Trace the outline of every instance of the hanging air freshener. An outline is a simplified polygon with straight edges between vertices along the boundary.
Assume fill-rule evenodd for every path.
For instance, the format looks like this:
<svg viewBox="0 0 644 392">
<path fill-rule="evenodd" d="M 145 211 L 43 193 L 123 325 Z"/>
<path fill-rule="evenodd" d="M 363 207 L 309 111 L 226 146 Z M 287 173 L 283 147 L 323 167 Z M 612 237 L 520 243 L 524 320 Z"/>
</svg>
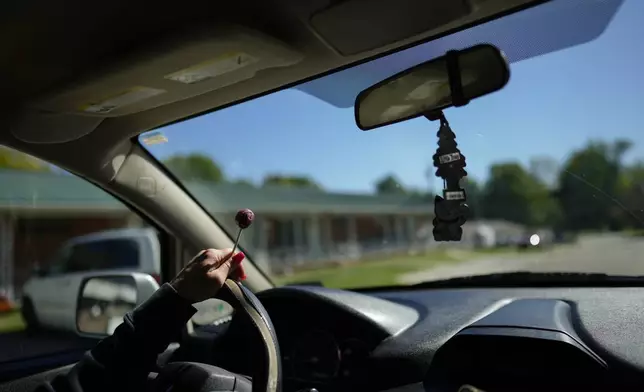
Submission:
<svg viewBox="0 0 644 392">
<path fill-rule="evenodd" d="M 456 136 L 450 127 L 442 111 L 433 116 L 425 116 L 430 120 L 440 120 L 440 127 L 437 134 L 438 140 L 438 147 L 433 157 L 433 162 L 436 169 L 436 176 L 443 179 L 443 197 L 436 195 L 434 200 L 435 214 L 433 221 L 433 236 L 436 241 L 460 241 L 462 237 L 462 226 L 466 221 L 469 214 L 469 208 L 466 202 L 466 192 L 460 185 L 460 180 L 468 175 L 464 169 L 466 165 L 465 157 L 457 147 Z"/>
</svg>

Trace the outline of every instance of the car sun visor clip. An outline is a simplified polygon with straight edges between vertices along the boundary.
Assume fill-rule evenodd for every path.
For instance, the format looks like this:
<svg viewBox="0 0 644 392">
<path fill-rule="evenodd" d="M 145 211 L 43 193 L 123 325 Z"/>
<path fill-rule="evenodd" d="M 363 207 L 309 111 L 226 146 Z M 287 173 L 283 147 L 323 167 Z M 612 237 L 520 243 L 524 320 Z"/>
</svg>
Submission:
<svg viewBox="0 0 644 392">
<path fill-rule="evenodd" d="M 461 75 L 462 73 L 459 61 L 460 52 L 453 50 L 447 52 L 445 57 L 451 96 L 452 104 L 455 107 L 460 107 L 466 105 L 471 101 L 464 95 Z"/>
</svg>

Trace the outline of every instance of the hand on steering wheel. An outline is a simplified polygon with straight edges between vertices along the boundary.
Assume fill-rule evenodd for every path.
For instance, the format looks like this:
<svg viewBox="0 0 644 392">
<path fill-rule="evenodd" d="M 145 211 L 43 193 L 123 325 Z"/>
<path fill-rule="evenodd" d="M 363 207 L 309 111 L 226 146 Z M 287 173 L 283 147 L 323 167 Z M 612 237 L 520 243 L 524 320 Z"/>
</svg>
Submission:
<svg viewBox="0 0 644 392">
<path fill-rule="evenodd" d="M 259 352 L 262 364 L 257 374 L 253 375 L 252 382 L 245 377 L 211 365 L 189 362 L 172 362 L 162 368 L 156 381 L 156 390 L 165 392 L 172 391 L 201 392 L 217 391 L 254 392 L 281 392 L 281 359 L 278 343 L 272 323 L 265 309 L 253 293 L 237 281 L 245 277 L 241 262 L 244 258 L 243 253 L 238 253 L 231 257 L 232 249 L 218 250 L 209 248 L 195 257 L 177 276 L 171 283 L 179 295 L 194 303 L 214 297 L 229 303 L 235 310 L 235 317 L 252 326 L 253 333 L 257 334 L 262 345 Z"/>
<path fill-rule="evenodd" d="M 189 262 L 179 273 L 171 283 L 179 295 L 193 303 L 201 302 L 214 297 L 223 286 L 227 278 L 235 280 L 241 280 L 245 279 L 245 275 L 242 263 L 245 257 L 244 253 L 239 252 L 232 256 L 232 249 L 208 249 L 202 251 Z"/>
</svg>

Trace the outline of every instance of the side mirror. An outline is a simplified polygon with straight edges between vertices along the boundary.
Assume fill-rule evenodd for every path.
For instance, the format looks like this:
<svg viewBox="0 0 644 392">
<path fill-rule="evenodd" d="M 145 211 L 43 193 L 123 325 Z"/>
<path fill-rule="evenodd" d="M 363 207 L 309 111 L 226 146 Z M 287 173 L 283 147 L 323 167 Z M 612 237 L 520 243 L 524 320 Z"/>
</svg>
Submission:
<svg viewBox="0 0 644 392">
<path fill-rule="evenodd" d="M 123 274 L 115 274 L 97 275 L 86 278 L 82 283 L 79 291 L 76 309 L 76 328 L 79 335 L 86 337 L 95 337 L 100 338 L 111 335 L 117 327 L 121 324 L 126 313 L 131 311 L 150 297 L 160 287 L 151 275 L 140 273 L 125 273 Z"/>
</svg>

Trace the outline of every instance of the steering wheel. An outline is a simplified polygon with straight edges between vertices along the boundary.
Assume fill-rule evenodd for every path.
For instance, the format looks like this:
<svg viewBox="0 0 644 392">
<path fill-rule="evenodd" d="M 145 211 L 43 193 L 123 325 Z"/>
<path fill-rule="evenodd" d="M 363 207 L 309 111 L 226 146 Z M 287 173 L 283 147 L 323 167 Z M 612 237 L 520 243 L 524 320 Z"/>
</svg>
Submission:
<svg viewBox="0 0 644 392">
<path fill-rule="evenodd" d="M 260 353 L 262 365 L 253 376 L 252 381 L 245 377 L 211 365 L 193 362 L 172 362 L 161 368 L 155 382 L 155 390 L 161 392 L 179 391 L 196 392 L 281 392 L 281 381 L 282 377 L 281 360 L 278 342 L 273 325 L 265 309 L 256 296 L 248 289 L 238 282 L 228 279 L 215 298 L 228 302 L 235 310 L 235 318 L 240 317 L 252 326 L 252 330 L 257 333 L 263 346 Z"/>
</svg>

